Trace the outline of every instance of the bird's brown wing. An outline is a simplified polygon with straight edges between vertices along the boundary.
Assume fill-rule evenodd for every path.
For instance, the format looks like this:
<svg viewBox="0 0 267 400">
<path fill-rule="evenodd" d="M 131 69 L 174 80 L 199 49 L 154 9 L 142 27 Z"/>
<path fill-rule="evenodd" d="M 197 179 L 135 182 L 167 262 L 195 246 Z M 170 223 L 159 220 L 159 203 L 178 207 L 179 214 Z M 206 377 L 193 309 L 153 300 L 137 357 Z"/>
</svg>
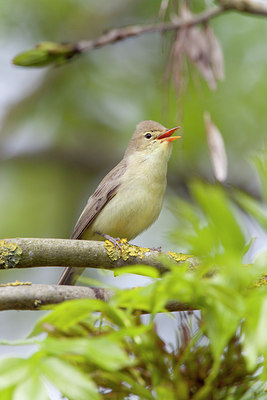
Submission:
<svg viewBox="0 0 267 400">
<path fill-rule="evenodd" d="M 78 221 L 74 229 L 74 231 L 71 237 L 73 239 L 79 239 L 82 234 L 94 220 L 102 209 L 109 200 L 116 195 L 117 191 L 121 184 L 121 179 L 125 172 L 126 168 L 126 161 L 123 159 L 118 165 L 109 172 L 101 182 L 93 194 L 89 199 L 87 204 Z"/>
<path fill-rule="evenodd" d="M 87 204 L 78 221 L 74 229 L 74 231 L 71 237 L 73 239 L 79 239 L 83 233 L 94 220 L 105 205 L 112 197 L 116 195 L 118 189 L 121 184 L 121 179 L 125 172 L 126 168 L 126 161 L 123 159 L 116 167 L 109 172 L 101 182 L 93 194 L 89 199 Z M 80 268 L 78 269 L 74 267 L 66 267 L 60 277 L 57 285 L 71 285 L 75 283 L 79 275 L 82 273 L 83 269 Z"/>
</svg>

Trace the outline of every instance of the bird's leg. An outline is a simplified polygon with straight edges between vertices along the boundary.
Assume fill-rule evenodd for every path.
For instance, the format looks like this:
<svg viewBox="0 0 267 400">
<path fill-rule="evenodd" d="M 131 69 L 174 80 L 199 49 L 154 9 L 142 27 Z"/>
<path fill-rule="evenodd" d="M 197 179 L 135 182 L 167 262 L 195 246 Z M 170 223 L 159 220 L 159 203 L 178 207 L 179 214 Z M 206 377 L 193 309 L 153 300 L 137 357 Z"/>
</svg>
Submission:
<svg viewBox="0 0 267 400">
<path fill-rule="evenodd" d="M 113 247 L 118 247 L 118 248 L 122 253 L 122 248 L 119 242 L 120 240 L 120 238 L 114 238 L 111 236 L 107 234 L 104 234 L 100 232 L 96 231 L 95 233 L 101 236 L 112 243 L 115 246 Z"/>
<path fill-rule="evenodd" d="M 161 253 L 162 251 L 162 246 L 160 246 L 156 248 L 154 247 L 153 247 L 150 249 Z"/>
</svg>

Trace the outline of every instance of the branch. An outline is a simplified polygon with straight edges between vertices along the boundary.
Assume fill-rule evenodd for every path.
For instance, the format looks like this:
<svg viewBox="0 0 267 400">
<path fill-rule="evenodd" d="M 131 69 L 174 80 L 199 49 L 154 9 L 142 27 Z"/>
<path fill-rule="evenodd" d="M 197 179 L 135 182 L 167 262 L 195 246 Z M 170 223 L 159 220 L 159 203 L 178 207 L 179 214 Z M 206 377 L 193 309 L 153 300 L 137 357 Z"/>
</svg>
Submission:
<svg viewBox="0 0 267 400">
<path fill-rule="evenodd" d="M 51 285 L 24 283 L 16 282 L 4 285 L 0 285 L 0 311 L 7 310 L 38 310 L 41 306 L 60 303 L 67 300 L 84 298 L 99 299 L 106 301 L 110 300 L 114 293 L 111 289 L 105 289 L 76 286 L 65 286 Z"/>
<path fill-rule="evenodd" d="M 78 286 L 68 286 L 46 285 L 16 282 L 4 285 L 0 285 L 0 311 L 9 310 L 38 310 L 41 306 L 57 304 L 67 300 L 84 298 L 95 299 L 100 299 L 108 302 L 114 294 L 114 290 L 103 288 L 94 288 Z M 179 311 L 192 310 L 192 307 L 175 302 L 170 302 L 166 307 L 168 311 Z"/>
<path fill-rule="evenodd" d="M 186 261 L 193 265 L 197 263 L 197 259 L 187 255 L 178 254 L 173 252 L 161 253 L 158 251 L 134 246 L 122 240 L 122 253 L 115 249 L 108 241 L 102 242 L 55 239 L 10 239 L 0 241 L 0 269 L 17 268 L 23 268 L 41 266 L 65 266 L 105 268 L 111 269 L 115 267 L 138 263 L 141 264 L 153 265 L 162 273 L 168 269 L 159 261 L 159 255 L 163 254 L 170 259 L 177 262 L 178 264 Z M 29 282 L 22 283 L 18 282 L 12 283 L 0 284 L 0 311 L 5 310 L 38 310 L 42 306 L 60 303 L 67 300 L 84 298 L 99 299 L 108 302 L 114 294 L 114 290 L 103 288 L 95 288 L 79 286 L 67 286 L 32 284 Z M 187 310 L 198 309 L 198 307 L 194 307 L 174 301 L 166 305 L 167 311 L 183 311 Z M 267 282 L 266 277 L 262 277 L 259 281 L 255 283 L 255 287 L 266 286 Z M 119 257 L 114 261 L 114 256 Z"/>
<path fill-rule="evenodd" d="M 82 240 L 60 239 L 19 238 L 0 240 L 0 269 L 26 268 L 50 266 L 88 268 L 97 268 L 112 269 L 124 266 L 140 264 L 154 266 L 161 274 L 168 270 L 158 257 L 161 255 L 174 262 L 181 263 L 188 262 L 192 266 L 196 264 L 197 260 L 191 256 L 172 252 L 163 252 L 147 248 L 138 247 L 130 244 L 123 238 L 120 243 L 122 250 L 115 248 L 113 244 L 108 241 L 94 241 Z"/>
<path fill-rule="evenodd" d="M 206 10 L 195 17 L 187 19 L 178 18 L 173 22 L 140 26 L 132 26 L 124 28 L 110 30 L 98 38 L 88 41 L 83 41 L 77 42 L 76 46 L 78 52 L 82 52 L 86 51 L 120 41 L 130 37 L 137 36 L 148 33 L 162 33 L 167 31 L 176 30 L 186 27 L 190 28 L 191 27 L 203 23 L 228 11 L 235 11 L 258 15 L 267 16 L 267 4 L 256 0 L 220 0 L 220 6 L 218 7 Z"/>
<path fill-rule="evenodd" d="M 174 262 L 181 263 L 186 261 L 193 265 L 198 261 L 191 256 L 170 252 L 162 252 L 155 250 L 135 246 L 130 244 L 123 238 L 120 243 L 122 248 L 121 252 L 108 241 L 102 242 L 82 240 L 57 239 L 17 238 L 13 239 L 0 240 L 0 269 L 26 268 L 48 266 L 63 266 L 101 268 L 112 269 L 128 265 L 139 264 L 143 264 L 156 267 L 161 274 L 167 271 L 166 266 L 160 261 L 159 256 L 162 255 Z M 66 300 L 82 298 L 100 299 L 108 302 L 115 292 L 110 289 L 73 286 L 43 285 L 35 284 L 33 285 L 29 282 L 23 283 L 17 282 L 0 285 L 0 310 L 38 310 L 41 306 L 54 304 L 62 302 Z M 172 302 L 166 307 L 170 311 L 179 311 L 192 309 L 188 306 L 182 305 L 176 302 Z"/>
<path fill-rule="evenodd" d="M 226 10 L 232 10 L 245 13 L 263 16 L 267 16 L 267 4 L 262 0 L 219 0 L 220 5 Z"/>
<path fill-rule="evenodd" d="M 60 65 L 67 62 L 76 55 L 120 41 L 133 37 L 139 36 L 148 33 L 162 33 L 168 31 L 177 31 L 182 28 L 191 27 L 201 23 L 205 23 L 211 19 L 228 11 L 233 11 L 242 12 L 250 14 L 267 16 L 267 5 L 259 0 L 219 0 L 220 6 L 206 10 L 196 16 L 187 19 L 181 18 L 177 18 L 172 22 L 156 24 L 130 26 L 123 28 L 110 30 L 95 39 L 81 41 L 74 43 L 65 43 L 43 42 L 38 44 L 35 48 L 19 54 L 12 60 L 14 64 L 26 67 L 40 67 L 53 63 Z"/>
<path fill-rule="evenodd" d="M 104 46 L 110 44 L 132 37 L 137 36 L 148 33 L 162 33 L 167 31 L 178 30 L 184 27 L 191 27 L 198 24 L 206 22 L 212 18 L 221 14 L 226 11 L 224 7 L 218 7 L 211 9 L 207 10 L 193 18 L 186 20 L 178 18 L 173 22 L 155 24 L 141 25 L 131 26 L 123 28 L 110 30 L 105 33 L 97 38 L 87 41 L 81 41 L 76 43 L 76 50 L 80 53 Z"/>
<path fill-rule="evenodd" d="M 22 283 L 17 281 L 18 282 L 4 284 L 0 285 L 0 311 L 15 310 L 38 310 L 43 306 L 47 306 L 57 304 L 69 300 L 86 298 L 89 299 L 96 299 L 108 302 L 113 297 L 114 293 L 113 289 L 101 288 L 95 288 L 79 286 L 65 286 L 38 284 L 32 284 L 29 282 Z M 166 309 L 171 312 L 195 310 L 199 309 L 198 305 L 194 307 L 184 303 L 180 303 L 176 301 L 172 301 L 166 305 Z M 262 277 L 254 286 L 256 288 L 266 286 L 267 282 L 266 277 Z M 138 310 L 139 312 L 146 313 L 146 311 Z M 132 289 L 122 289 L 128 291 Z"/>
</svg>

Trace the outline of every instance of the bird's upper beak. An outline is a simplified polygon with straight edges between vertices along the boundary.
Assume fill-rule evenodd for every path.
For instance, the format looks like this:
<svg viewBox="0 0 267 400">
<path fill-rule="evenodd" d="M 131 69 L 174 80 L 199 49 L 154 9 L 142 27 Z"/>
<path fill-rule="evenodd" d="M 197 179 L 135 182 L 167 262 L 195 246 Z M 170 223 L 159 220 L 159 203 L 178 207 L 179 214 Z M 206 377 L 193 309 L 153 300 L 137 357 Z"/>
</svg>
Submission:
<svg viewBox="0 0 267 400">
<path fill-rule="evenodd" d="M 181 136 L 171 136 L 176 130 L 180 128 L 180 126 L 178 126 L 173 128 L 172 128 L 168 130 L 156 138 L 157 140 L 161 140 L 162 143 L 164 141 L 171 142 L 179 138 L 181 138 Z"/>
</svg>

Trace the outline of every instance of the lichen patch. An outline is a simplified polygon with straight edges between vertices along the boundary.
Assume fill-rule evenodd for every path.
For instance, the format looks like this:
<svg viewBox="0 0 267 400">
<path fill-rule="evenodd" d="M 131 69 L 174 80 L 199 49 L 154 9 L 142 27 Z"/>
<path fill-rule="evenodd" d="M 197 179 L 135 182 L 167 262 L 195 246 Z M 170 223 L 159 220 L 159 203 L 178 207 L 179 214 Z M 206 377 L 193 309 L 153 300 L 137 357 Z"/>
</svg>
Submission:
<svg viewBox="0 0 267 400">
<path fill-rule="evenodd" d="M 131 244 L 124 238 L 117 240 L 118 244 L 120 245 L 121 249 L 120 248 L 116 246 L 108 240 L 105 241 L 105 247 L 107 254 L 110 259 L 110 260 L 115 261 L 121 258 L 125 261 L 126 261 L 131 257 L 137 257 L 140 259 L 142 259 L 146 253 L 150 252 L 150 249 L 148 248 L 139 247 Z"/>
<path fill-rule="evenodd" d="M 22 251 L 22 249 L 15 243 L 10 242 L 12 243 L 7 242 L 4 240 L 0 240 L 0 268 L 3 269 L 14 268 L 19 262 L 21 257 Z"/>
<path fill-rule="evenodd" d="M 177 262 L 184 262 L 188 260 L 188 259 L 193 257 L 194 256 L 186 254 L 173 252 L 172 251 L 168 251 L 168 254 Z"/>
</svg>

